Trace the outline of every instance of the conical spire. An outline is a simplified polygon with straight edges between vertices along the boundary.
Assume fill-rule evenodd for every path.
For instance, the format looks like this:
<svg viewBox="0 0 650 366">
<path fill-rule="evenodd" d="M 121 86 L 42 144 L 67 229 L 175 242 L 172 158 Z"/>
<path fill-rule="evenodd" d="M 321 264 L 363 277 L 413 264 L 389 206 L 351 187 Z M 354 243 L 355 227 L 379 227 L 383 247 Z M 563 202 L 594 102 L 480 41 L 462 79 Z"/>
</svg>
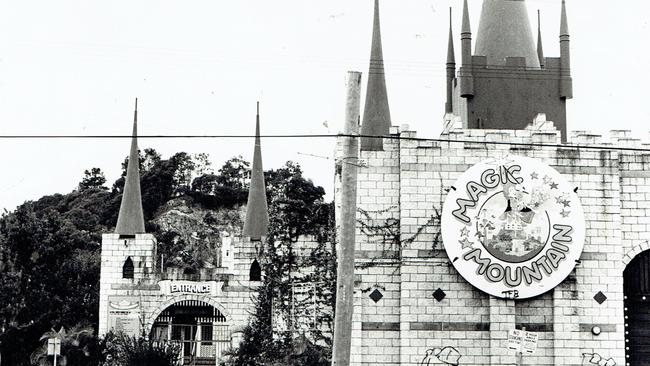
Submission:
<svg viewBox="0 0 650 366">
<path fill-rule="evenodd" d="M 447 64 L 455 64 L 455 54 L 453 38 L 452 21 L 452 9 L 450 6 L 449 13 L 450 11 L 449 17 L 450 15 L 449 24 L 449 32 L 448 47 L 447 60 Z"/>
<path fill-rule="evenodd" d="M 362 135 L 380 136 L 389 134 L 391 123 L 390 113 L 387 94 L 385 79 L 381 39 L 379 9 L 378 0 L 375 0 L 372 43 L 364 112 L 361 130 Z M 361 138 L 361 150 L 383 150 L 383 140 L 380 138 Z"/>
<path fill-rule="evenodd" d="M 467 0 L 464 0 L 463 5 L 463 13 L 461 29 L 461 34 L 470 34 L 471 36 L 471 30 L 469 14 Z"/>
<path fill-rule="evenodd" d="M 569 31 L 567 15 L 566 6 L 565 0 L 562 0 L 561 11 L 561 17 L 560 32 L 560 36 L 569 36 Z"/>
<path fill-rule="evenodd" d="M 464 98 L 472 98 L 474 94 L 473 78 L 472 73 L 472 64 L 473 64 L 471 47 L 472 41 L 472 35 L 471 31 L 469 13 L 467 0 L 463 0 L 463 12 L 461 30 L 461 68 L 459 74 L 460 96 Z"/>
<path fill-rule="evenodd" d="M 544 67 L 545 63 L 545 59 L 543 51 L 542 37 L 541 28 L 541 17 L 539 9 L 538 11 L 538 34 L 537 47 L 537 51 L 539 62 L 541 67 Z"/>
<path fill-rule="evenodd" d="M 131 145 L 121 204 L 116 227 L 115 232 L 121 235 L 132 235 L 145 232 L 141 193 L 139 169 L 139 155 L 137 143 L 137 99 L 136 97 L 135 106 L 133 128 Z"/>
<path fill-rule="evenodd" d="M 264 175 L 262 163 L 260 132 L 259 101 L 257 104 L 257 110 L 255 140 L 251 178 L 248 199 L 246 217 L 243 230 L 243 235 L 250 237 L 251 240 L 259 240 L 267 234 L 269 222 Z"/>
<path fill-rule="evenodd" d="M 450 11 L 449 28 L 449 33 L 448 48 L 446 69 L 447 73 L 446 88 L 446 93 L 445 114 L 453 113 L 453 83 L 455 76 L 455 53 L 453 40 L 452 19 L 452 9 L 450 6 L 449 13 Z"/>
<path fill-rule="evenodd" d="M 536 52 L 525 1 L 521 0 L 514 1 L 510 0 L 484 0 L 477 36 L 475 55 L 487 56 L 487 65 L 505 65 L 507 57 L 524 57 L 526 61 L 526 67 L 539 68 L 539 60 Z"/>
<path fill-rule="evenodd" d="M 561 78 L 560 94 L 563 99 L 571 99 L 573 96 L 571 74 L 570 67 L 571 63 L 570 48 L 570 39 L 567 15 L 565 0 L 562 0 L 561 12 L 560 35 L 560 48 Z"/>
</svg>

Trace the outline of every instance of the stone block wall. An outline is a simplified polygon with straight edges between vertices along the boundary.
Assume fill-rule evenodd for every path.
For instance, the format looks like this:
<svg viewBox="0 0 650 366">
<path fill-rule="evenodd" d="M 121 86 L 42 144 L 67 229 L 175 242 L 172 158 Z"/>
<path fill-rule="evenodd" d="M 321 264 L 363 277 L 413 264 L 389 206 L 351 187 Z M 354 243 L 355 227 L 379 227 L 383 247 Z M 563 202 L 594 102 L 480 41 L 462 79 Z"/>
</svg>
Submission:
<svg viewBox="0 0 650 366">
<path fill-rule="evenodd" d="M 452 128 L 435 141 L 418 140 L 414 131 L 392 129 L 392 138 L 384 140 L 384 151 L 362 152 L 358 178 L 355 303 L 353 329 L 353 365 L 395 365 L 442 364 L 441 357 L 451 362 L 458 354 L 462 365 L 515 365 L 515 353 L 506 349 L 507 332 L 511 329 L 523 327 L 540 335 L 536 353 L 525 357 L 525 364 L 546 365 L 583 365 L 583 354 L 597 353 L 605 359 L 612 358 L 618 365 L 624 365 L 623 270 L 634 256 L 650 247 L 650 154 L 618 148 L 644 146 L 626 131 L 613 131 L 609 139 L 582 131 L 571 133 L 566 144 L 561 144 L 560 132 L 542 120 L 543 129 L 532 126 L 525 130 L 472 130 Z M 461 174 L 475 164 L 490 157 L 500 158 L 509 154 L 536 158 L 560 172 L 568 182 L 576 187 L 585 213 L 586 233 L 583 253 L 574 271 L 554 290 L 532 299 L 512 301 L 493 298 L 474 288 L 458 274 L 446 255 L 440 235 L 440 217 L 446 192 Z M 600 292 L 607 297 L 601 305 L 593 298 Z M 377 302 L 371 296 L 376 289 L 382 296 Z M 602 334 L 591 333 L 594 326 L 600 327 Z"/>
</svg>

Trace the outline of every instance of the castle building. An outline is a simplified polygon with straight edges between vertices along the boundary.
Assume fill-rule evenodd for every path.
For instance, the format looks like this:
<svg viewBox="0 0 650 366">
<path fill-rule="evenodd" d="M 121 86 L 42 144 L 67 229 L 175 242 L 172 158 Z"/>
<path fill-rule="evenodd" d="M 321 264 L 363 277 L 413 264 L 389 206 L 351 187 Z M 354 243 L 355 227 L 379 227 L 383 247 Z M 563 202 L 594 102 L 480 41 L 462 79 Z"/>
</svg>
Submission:
<svg viewBox="0 0 650 366">
<path fill-rule="evenodd" d="M 446 122 L 460 120 L 465 129 L 508 129 L 512 130 L 525 128 L 539 113 L 545 113 L 561 133 L 563 142 L 567 140 L 566 117 L 566 100 L 573 98 L 570 66 L 570 48 L 568 24 L 564 2 L 562 9 L 560 35 L 560 58 L 544 57 L 540 25 L 538 28 L 537 49 L 534 44 L 525 1 L 484 0 L 474 51 L 472 54 L 472 35 L 467 1 L 464 0 L 461 34 L 461 62 L 457 75 L 451 24 L 447 62 L 447 79 Z"/>
<path fill-rule="evenodd" d="M 260 241 L 266 237 L 269 222 L 266 204 L 265 187 L 262 165 L 259 125 L 259 105 L 257 116 L 255 146 L 250 190 L 243 228 L 236 228 L 230 232 L 222 232 L 220 237 L 221 265 L 213 268 L 201 268 L 198 273 L 185 273 L 174 268 L 163 269 L 162 260 L 157 254 L 157 239 L 145 230 L 145 225 L 140 188 L 139 155 L 137 141 L 137 100 L 132 139 L 121 205 L 115 232 L 103 234 L 101 252 L 99 334 L 103 335 L 110 331 L 121 331 L 134 336 L 144 335 L 155 341 L 179 343 L 184 364 L 216 364 L 226 349 L 237 346 L 241 338 L 241 331 L 248 322 L 249 314 L 253 310 L 251 296 L 260 282 L 262 274 L 258 260 Z"/>
<path fill-rule="evenodd" d="M 421 139 L 405 125 L 391 128 L 382 60 L 378 1 L 375 1 L 374 26 L 362 134 L 382 137 L 362 136 L 358 174 L 356 257 L 352 352 L 352 365 L 563 365 L 644 365 L 650 360 L 646 348 L 650 326 L 650 243 L 650 155 L 628 131 L 612 131 L 608 138 L 582 131 L 567 133 L 565 102 L 572 97 L 569 55 L 569 38 L 566 5 L 561 1 L 560 58 L 544 57 L 541 40 L 535 48 L 525 1 L 484 0 L 474 54 L 467 5 L 464 0 L 461 34 L 462 62 L 456 71 L 453 36 L 450 27 L 445 128 L 439 139 Z M 337 163 L 342 161 L 340 146 L 336 151 Z M 340 187 L 340 176 L 336 176 L 336 192 Z"/>
</svg>

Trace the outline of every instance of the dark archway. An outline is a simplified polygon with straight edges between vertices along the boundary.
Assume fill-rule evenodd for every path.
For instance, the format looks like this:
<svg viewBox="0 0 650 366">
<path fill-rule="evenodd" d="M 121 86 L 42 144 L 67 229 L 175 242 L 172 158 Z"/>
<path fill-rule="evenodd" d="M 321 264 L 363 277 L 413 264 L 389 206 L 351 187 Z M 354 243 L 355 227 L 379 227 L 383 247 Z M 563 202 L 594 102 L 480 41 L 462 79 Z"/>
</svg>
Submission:
<svg viewBox="0 0 650 366">
<path fill-rule="evenodd" d="M 261 267 L 256 258 L 252 263 L 250 269 L 249 276 L 249 280 L 252 281 L 261 281 Z"/>
<path fill-rule="evenodd" d="M 204 301 L 192 300 L 181 300 L 169 306 L 161 312 L 155 320 L 151 329 L 149 338 L 161 344 L 172 343 L 180 346 L 183 365 L 214 364 L 222 358 L 223 354 L 231 345 L 231 339 L 227 319 L 218 309 Z"/>
<path fill-rule="evenodd" d="M 624 297 L 626 364 L 638 366 L 650 366 L 650 251 L 645 251 L 637 256 L 629 263 L 624 272 Z"/>
<path fill-rule="evenodd" d="M 134 277 L 134 265 L 132 260 L 131 257 L 128 257 L 125 262 L 122 269 L 122 278 L 129 279 L 133 279 Z"/>
</svg>

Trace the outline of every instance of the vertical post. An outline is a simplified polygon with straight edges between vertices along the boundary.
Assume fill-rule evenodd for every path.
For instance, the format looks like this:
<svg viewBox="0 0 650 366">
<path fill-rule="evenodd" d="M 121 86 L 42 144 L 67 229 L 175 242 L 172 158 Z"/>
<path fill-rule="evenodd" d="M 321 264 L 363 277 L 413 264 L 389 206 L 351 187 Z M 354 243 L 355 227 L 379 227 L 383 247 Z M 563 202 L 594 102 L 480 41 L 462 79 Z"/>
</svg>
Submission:
<svg viewBox="0 0 650 366">
<path fill-rule="evenodd" d="M 54 361 L 53 365 L 56 366 L 57 366 L 57 355 L 56 348 L 56 344 L 55 342 L 54 351 Z"/>
<path fill-rule="evenodd" d="M 341 162 L 341 210 L 340 225 L 338 231 L 339 246 L 338 247 L 337 286 L 333 349 L 332 366 L 348 366 L 350 362 L 354 283 L 354 271 L 357 185 L 357 174 L 359 147 L 358 137 L 344 136 L 343 141 L 343 152 Z M 344 135 L 358 135 L 360 110 L 360 95 L 361 73 L 350 71 L 347 75 L 346 86 L 347 90 Z"/>
</svg>

